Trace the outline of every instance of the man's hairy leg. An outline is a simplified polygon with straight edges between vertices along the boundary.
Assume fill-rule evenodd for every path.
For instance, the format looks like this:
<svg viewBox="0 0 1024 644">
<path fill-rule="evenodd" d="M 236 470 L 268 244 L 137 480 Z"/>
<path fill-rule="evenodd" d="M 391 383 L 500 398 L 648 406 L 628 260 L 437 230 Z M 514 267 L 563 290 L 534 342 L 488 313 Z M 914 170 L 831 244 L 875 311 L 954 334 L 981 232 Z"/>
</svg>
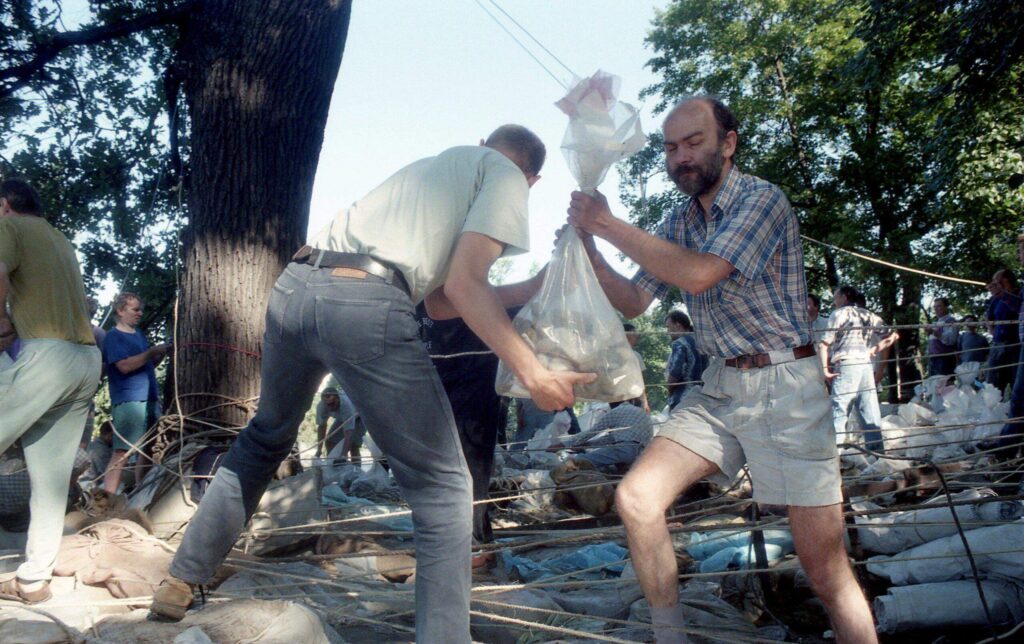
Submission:
<svg viewBox="0 0 1024 644">
<path fill-rule="evenodd" d="M 616 506 L 625 526 L 632 562 L 642 589 L 651 606 L 656 638 L 660 641 L 685 641 L 682 632 L 661 631 L 658 626 L 682 627 L 681 613 L 678 609 L 678 568 L 671 538 L 668 531 L 665 512 L 679 495 L 695 482 L 717 470 L 717 466 L 669 439 L 656 437 L 620 484 L 616 494 Z"/>
<path fill-rule="evenodd" d="M 797 554 L 815 592 L 826 606 L 839 644 L 871 644 L 878 641 L 870 609 L 852 571 L 842 539 L 843 525 L 840 504 L 820 507 L 804 507 L 790 506 L 789 511 L 790 524 Z"/>
</svg>

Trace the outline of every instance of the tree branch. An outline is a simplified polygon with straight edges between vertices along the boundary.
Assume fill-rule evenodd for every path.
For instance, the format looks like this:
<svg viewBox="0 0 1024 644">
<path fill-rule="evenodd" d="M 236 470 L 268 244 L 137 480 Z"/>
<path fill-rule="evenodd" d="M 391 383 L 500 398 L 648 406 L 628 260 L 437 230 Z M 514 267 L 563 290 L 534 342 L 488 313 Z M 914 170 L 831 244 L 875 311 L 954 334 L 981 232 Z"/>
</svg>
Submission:
<svg viewBox="0 0 1024 644">
<path fill-rule="evenodd" d="M 192 8 L 197 0 L 187 0 L 178 5 L 121 22 L 108 24 L 76 31 L 58 33 L 48 40 L 38 43 L 31 51 L 32 59 L 22 64 L 0 69 L 0 80 L 6 81 L 0 88 L 0 99 L 6 98 L 24 86 L 50 62 L 64 50 L 72 46 L 90 45 L 118 38 L 145 30 L 155 26 L 176 22 Z"/>
</svg>

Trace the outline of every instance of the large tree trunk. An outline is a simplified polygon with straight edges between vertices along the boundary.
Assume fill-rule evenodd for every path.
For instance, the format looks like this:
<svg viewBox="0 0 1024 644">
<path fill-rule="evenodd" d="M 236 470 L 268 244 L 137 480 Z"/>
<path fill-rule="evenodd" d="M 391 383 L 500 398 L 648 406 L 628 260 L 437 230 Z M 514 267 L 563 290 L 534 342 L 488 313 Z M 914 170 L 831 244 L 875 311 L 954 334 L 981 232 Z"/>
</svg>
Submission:
<svg viewBox="0 0 1024 644">
<path fill-rule="evenodd" d="M 274 281 L 305 237 L 311 193 L 329 106 L 347 34 L 351 5 L 348 0 L 208 0 L 197 4 L 184 27 L 181 44 L 185 88 L 191 124 L 189 223 L 183 243 L 184 267 L 179 308 L 177 381 L 183 413 L 203 422 L 199 427 L 244 425 L 251 415 L 259 389 L 260 352 L 266 302 Z"/>
</svg>

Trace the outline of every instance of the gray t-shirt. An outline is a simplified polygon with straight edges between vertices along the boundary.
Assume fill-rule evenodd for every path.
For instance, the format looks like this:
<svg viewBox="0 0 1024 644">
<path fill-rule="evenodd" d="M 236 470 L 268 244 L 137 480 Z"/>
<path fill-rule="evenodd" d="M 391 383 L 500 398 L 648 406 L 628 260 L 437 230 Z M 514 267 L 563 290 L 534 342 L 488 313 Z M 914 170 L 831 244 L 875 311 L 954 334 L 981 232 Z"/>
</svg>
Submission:
<svg viewBox="0 0 1024 644">
<path fill-rule="evenodd" d="M 335 426 L 339 426 L 343 429 L 349 430 L 355 428 L 355 409 L 349 398 L 344 392 L 339 395 L 340 401 L 339 407 L 335 410 L 329 410 L 323 400 L 319 401 L 316 408 L 316 422 L 318 426 L 327 422 L 328 418 L 333 419 L 327 431 L 333 430 Z"/>
<path fill-rule="evenodd" d="M 483 146 L 461 146 L 449 149 L 436 156 L 417 161 L 400 170 L 363 198 L 341 212 L 309 242 L 314 247 L 328 250 L 368 254 L 378 260 L 389 263 L 401 271 L 410 288 L 412 300 L 416 303 L 445 282 L 456 243 L 463 232 L 480 233 L 506 245 L 504 256 L 529 251 L 529 237 L 527 204 L 529 187 L 522 170 L 500 152 Z"/>
</svg>

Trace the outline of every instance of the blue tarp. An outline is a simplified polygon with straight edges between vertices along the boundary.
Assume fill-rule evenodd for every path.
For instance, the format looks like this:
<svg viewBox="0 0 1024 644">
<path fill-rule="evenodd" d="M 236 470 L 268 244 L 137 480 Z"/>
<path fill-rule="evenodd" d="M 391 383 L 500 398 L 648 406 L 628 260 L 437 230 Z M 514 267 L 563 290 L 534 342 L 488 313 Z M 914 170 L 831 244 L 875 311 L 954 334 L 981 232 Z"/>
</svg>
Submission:
<svg viewBox="0 0 1024 644">
<path fill-rule="evenodd" d="M 727 570 L 731 567 L 749 567 L 756 564 L 756 556 L 752 541 L 752 533 L 748 531 L 735 532 L 721 531 L 713 531 L 704 533 L 694 533 L 686 549 L 690 555 L 700 562 L 699 572 L 719 572 Z M 785 530 L 764 530 L 765 546 L 768 562 L 775 561 L 794 550 L 791 532 Z"/>
<path fill-rule="evenodd" d="M 501 561 L 504 568 L 512 578 L 522 581 L 534 581 L 590 568 L 601 567 L 574 576 L 581 579 L 599 579 L 611 576 L 619 576 L 623 570 L 628 553 L 627 549 L 613 542 L 587 546 L 568 554 L 538 562 L 524 557 L 517 556 L 506 550 L 501 552 Z"/>
</svg>

